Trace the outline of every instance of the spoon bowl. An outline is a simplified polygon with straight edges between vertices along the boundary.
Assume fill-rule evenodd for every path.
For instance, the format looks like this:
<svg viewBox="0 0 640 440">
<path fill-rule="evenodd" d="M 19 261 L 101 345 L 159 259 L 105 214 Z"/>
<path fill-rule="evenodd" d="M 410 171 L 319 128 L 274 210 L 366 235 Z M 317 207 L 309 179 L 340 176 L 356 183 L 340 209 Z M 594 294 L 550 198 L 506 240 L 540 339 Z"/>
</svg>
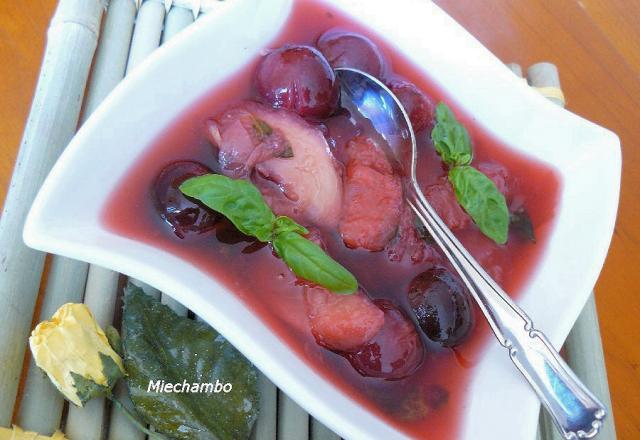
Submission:
<svg viewBox="0 0 640 440">
<path fill-rule="evenodd" d="M 387 143 L 394 157 L 402 165 L 405 172 L 409 171 L 412 179 L 415 175 L 415 162 L 411 159 L 417 156 L 415 135 L 411 126 L 408 115 L 399 100 L 386 85 L 368 73 L 353 68 L 336 68 L 335 72 L 341 86 L 341 105 L 351 111 L 356 111 L 370 121 L 373 127 L 383 138 Z"/>
</svg>

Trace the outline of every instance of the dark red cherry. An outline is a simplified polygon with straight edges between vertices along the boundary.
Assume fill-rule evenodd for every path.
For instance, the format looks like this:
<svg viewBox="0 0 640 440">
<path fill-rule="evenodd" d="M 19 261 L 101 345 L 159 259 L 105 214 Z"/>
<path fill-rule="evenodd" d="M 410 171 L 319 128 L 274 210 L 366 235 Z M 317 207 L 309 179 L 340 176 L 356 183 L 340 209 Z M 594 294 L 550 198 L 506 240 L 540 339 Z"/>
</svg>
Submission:
<svg viewBox="0 0 640 440">
<path fill-rule="evenodd" d="M 329 30 L 322 35 L 318 40 L 316 45 L 327 59 L 333 68 L 344 67 L 354 68 L 368 73 L 375 77 L 379 78 L 383 77 L 385 62 L 378 48 L 369 39 L 362 35 L 355 33 L 347 32 L 339 30 Z"/>
<path fill-rule="evenodd" d="M 339 88 L 333 71 L 329 63 L 319 51 L 313 47 L 301 45 L 287 45 L 273 51 L 262 58 L 255 72 L 255 82 L 258 93 L 265 102 L 276 108 L 284 108 L 297 112 L 300 116 L 318 119 L 328 117 L 337 107 L 339 96 Z"/>
<path fill-rule="evenodd" d="M 460 343 L 466 338 L 473 326 L 474 320 L 468 292 L 460 280 L 447 269 L 440 267 L 435 267 L 420 274 L 413 279 L 410 285 L 408 294 L 410 303 L 420 327 L 429 339 L 448 347 L 452 347 Z"/>
<path fill-rule="evenodd" d="M 375 300 L 374 302 L 384 313 L 384 324 L 381 330 L 366 344 L 357 352 L 344 354 L 356 370 L 364 376 L 381 378 L 392 380 L 404 378 L 414 372 L 422 362 L 424 357 L 424 348 L 412 322 L 392 302 L 385 300 Z"/>
<path fill-rule="evenodd" d="M 420 90 L 412 83 L 405 80 L 395 79 L 389 82 L 388 86 L 400 101 L 408 115 L 415 133 L 430 126 L 433 120 L 435 108 L 433 102 Z"/>
<path fill-rule="evenodd" d="M 190 234 L 199 234 L 212 229 L 220 217 L 217 213 L 184 196 L 179 189 L 180 184 L 189 178 L 212 173 L 210 169 L 201 163 L 193 161 L 177 161 L 168 165 L 160 172 L 155 181 L 153 188 L 156 208 L 160 216 L 173 230 L 178 237 L 183 238 Z"/>
</svg>

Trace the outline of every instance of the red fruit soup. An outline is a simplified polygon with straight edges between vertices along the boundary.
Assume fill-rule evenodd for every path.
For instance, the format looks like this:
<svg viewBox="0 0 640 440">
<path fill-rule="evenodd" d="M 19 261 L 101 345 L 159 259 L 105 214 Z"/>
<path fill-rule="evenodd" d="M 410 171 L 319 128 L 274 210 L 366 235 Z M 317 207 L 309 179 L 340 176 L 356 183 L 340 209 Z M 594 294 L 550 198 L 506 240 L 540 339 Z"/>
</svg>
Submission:
<svg viewBox="0 0 640 440">
<path fill-rule="evenodd" d="M 432 205 L 472 254 L 505 290 L 516 296 L 531 275 L 544 250 L 553 223 L 560 183 L 553 169 L 514 152 L 480 126 L 429 79 L 428 74 L 411 64 L 378 36 L 321 3 L 307 0 L 297 1 L 286 24 L 276 39 L 265 47 L 274 50 L 268 65 L 258 58 L 191 106 L 152 143 L 113 193 L 103 211 L 103 223 L 114 233 L 161 248 L 183 258 L 226 285 L 245 305 L 310 366 L 347 395 L 411 438 L 456 439 L 469 383 L 490 336 L 489 328 L 438 250 L 424 233 L 403 203 L 400 179 L 376 147 L 378 140 L 337 107 L 336 85 L 329 64 L 352 65 L 379 75 L 397 94 L 407 107 L 417 134 L 419 153 L 419 181 Z M 181 196 L 175 187 L 186 178 L 213 172 L 252 180 L 277 215 L 282 200 L 288 203 L 282 210 L 312 231 L 308 238 L 318 243 L 357 278 L 361 290 L 346 302 L 335 298 L 330 292 L 302 286 L 283 261 L 274 256 L 271 246 L 239 233 L 224 217 Z M 505 198 L 512 220 L 507 244 L 499 245 L 483 235 L 456 201 L 444 166 L 431 142 L 435 103 L 446 102 L 471 134 L 474 156 L 473 165 L 491 179 Z M 308 153 L 308 160 L 321 171 L 290 177 L 277 161 Z M 288 144 L 291 139 L 303 139 L 307 149 L 314 145 L 328 145 L 330 159 Z M 261 149 L 242 151 L 230 140 L 244 139 L 248 122 L 255 138 L 245 140 L 249 146 L 259 142 Z M 284 63 L 291 59 L 301 61 L 311 76 L 297 78 Z M 319 209 L 307 200 L 322 192 L 335 191 L 337 197 L 321 201 Z M 331 223 L 334 202 L 343 215 Z M 344 319 L 337 327 L 332 316 Z M 449 315 L 439 321 L 436 313 Z M 361 321 L 347 322 L 352 315 Z M 374 204 L 380 211 L 371 214 Z"/>
</svg>

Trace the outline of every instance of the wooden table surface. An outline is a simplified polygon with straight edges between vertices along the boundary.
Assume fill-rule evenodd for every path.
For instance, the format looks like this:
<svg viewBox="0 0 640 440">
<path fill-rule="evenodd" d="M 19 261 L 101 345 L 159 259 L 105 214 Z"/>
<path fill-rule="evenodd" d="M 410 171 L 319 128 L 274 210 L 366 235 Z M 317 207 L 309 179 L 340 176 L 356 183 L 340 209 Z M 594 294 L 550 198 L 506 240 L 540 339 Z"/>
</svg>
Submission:
<svg viewBox="0 0 640 440">
<path fill-rule="evenodd" d="M 598 306 L 617 428 L 619 439 L 640 439 L 640 292 L 640 159 L 640 0 L 435 0 L 502 60 L 517 62 L 526 67 L 543 59 L 557 64 L 570 110 L 612 130 L 621 137 L 623 149 L 623 174 L 620 210 L 611 249 L 596 288 Z M 0 206 L 4 200 L 34 89 L 45 41 L 46 27 L 56 4 L 56 0 L 25 0 L 18 2 L 0 0 L 0 172 Z"/>
</svg>

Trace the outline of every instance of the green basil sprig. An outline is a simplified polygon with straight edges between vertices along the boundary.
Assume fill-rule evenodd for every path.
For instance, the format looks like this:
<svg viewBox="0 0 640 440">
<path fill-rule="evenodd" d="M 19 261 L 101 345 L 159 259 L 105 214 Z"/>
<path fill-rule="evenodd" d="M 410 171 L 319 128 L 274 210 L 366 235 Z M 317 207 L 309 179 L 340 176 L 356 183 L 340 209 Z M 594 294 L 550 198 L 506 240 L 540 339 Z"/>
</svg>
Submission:
<svg viewBox="0 0 640 440">
<path fill-rule="evenodd" d="M 180 185 L 181 193 L 198 200 L 210 208 L 224 215 L 243 233 L 254 237 L 263 242 L 271 242 L 276 252 L 297 276 L 322 286 L 335 293 L 350 294 L 357 290 L 357 280 L 349 271 L 329 256 L 317 245 L 303 236 L 308 234 L 308 230 L 287 216 L 276 216 L 267 204 L 258 189 L 247 180 L 233 179 L 219 174 L 209 174 L 188 179 Z"/>
<path fill-rule="evenodd" d="M 473 155 L 470 138 L 468 132 L 464 126 L 460 124 L 453 113 L 447 105 L 441 102 L 436 106 L 436 123 L 432 131 L 431 137 L 436 150 L 444 162 L 451 166 L 468 165 L 472 162 Z"/>
<path fill-rule="evenodd" d="M 509 221 L 509 213 L 504 196 L 489 177 L 470 165 L 473 158 L 470 138 L 466 129 L 457 119 L 449 107 L 441 101 L 436 108 L 436 123 L 431 134 L 432 141 L 436 150 L 442 159 L 449 167 L 448 177 L 453 187 L 458 202 L 470 216 L 483 234 L 500 244 L 506 243 L 508 237 Z"/>
</svg>

